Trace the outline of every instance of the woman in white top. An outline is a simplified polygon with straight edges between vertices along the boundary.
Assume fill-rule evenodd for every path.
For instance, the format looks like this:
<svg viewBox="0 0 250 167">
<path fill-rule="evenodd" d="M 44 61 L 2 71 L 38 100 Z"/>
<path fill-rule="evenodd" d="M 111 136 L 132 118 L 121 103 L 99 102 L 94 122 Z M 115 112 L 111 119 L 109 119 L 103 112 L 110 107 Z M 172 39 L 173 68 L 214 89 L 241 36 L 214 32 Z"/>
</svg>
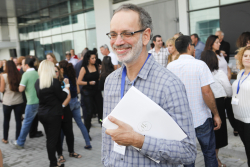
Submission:
<svg viewBox="0 0 250 167">
<path fill-rule="evenodd" d="M 249 78 L 250 72 L 250 46 L 248 46 L 241 49 L 240 50 L 237 55 L 239 66 L 241 70 L 237 77 L 237 78 L 236 82 L 235 80 L 232 86 L 233 90 L 232 102 L 233 110 L 236 119 L 236 123 L 238 126 L 238 131 L 241 139 L 245 147 L 245 149 L 248 161 L 248 166 L 250 166 L 250 101 L 249 103 L 250 95 L 250 76 Z"/>
<path fill-rule="evenodd" d="M 218 61 L 216 54 L 211 50 L 207 50 L 202 52 L 201 56 L 201 60 L 205 62 L 208 66 L 213 75 L 214 79 L 215 82 L 210 85 L 211 88 L 215 98 L 218 111 L 222 122 L 221 127 L 220 129 L 215 131 L 216 145 L 216 154 L 218 161 L 219 166 L 223 166 L 225 167 L 225 164 L 222 164 L 218 157 L 218 155 L 219 149 L 228 145 L 228 141 L 227 128 L 226 121 L 225 108 L 224 101 L 225 97 L 232 96 L 232 88 L 226 74 L 221 70 L 219 70 Z"/>
<path fill-rule="evenodd" d="M 226 61 L 223 55 L 219 53 L 220 44 L 218 36 L 212 35 L 210 35 L 207 40 L 206 43 L 204 51 L 205 50 L 212 50 L 216 55 L 218 59 L 218 62 L 219 70 L 222 70 L 228 77 L 229 82 L 231 79 L 231 70 L 228 66 Z M 225 97 L 225 106 L 230 123 L 234 130 L 234 135 L 237 136 L 238 134 L 237 126 L 236 125 L 234 116 L 231 103 L 231 97 L 227 97 L 226 99 Z"/>
<path fill-rule="evenodd" d="M 16 123 L 16 139 L 18 138 L 20 133 L 21 127 L 21 118 L 23 111 L 23 100 L 22 93 L 20 93 L 18 89 L 20 81 L 21 81 L 21 75 L 16 66 L 12 60 L 10 60 L 5 63 L 5 65 L 4 69 L 5 73 L 1 75 L 0 88 L 0 92 L 4 92 L 3 99 L 3 103 L 4 123 L 3 134 L 4 138 L 2 140 L 3 143 L 7 144 L 8 142 L 8 138 L 9 124 L 12 110 L 14 110 L 15 117 Z"/>
<path fill-rule="evenodd" d="M 212 50 L 216 55 L 218 59 L 219 63 L 218 65 L 220 70 L 221 70 L 227 75 L 229 80 L 231 79 L 231 70 L 228 66 L 226 61 L 222 53 L 221 55 L 219 51 L 220 45 L 220 44 L 218 36 L 212 35 L 210 35 L 207 39 L 206 44 L 204 50 L 204 51 L 207 50 Z"/>
</svg>

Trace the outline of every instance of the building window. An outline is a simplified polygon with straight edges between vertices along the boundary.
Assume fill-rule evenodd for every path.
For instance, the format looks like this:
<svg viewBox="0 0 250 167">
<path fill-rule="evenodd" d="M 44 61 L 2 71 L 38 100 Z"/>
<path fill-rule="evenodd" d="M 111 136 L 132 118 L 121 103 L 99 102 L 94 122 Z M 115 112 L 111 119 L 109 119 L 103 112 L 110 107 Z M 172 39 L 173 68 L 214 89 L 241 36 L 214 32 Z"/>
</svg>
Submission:
<svg viewBox="0 0 250 167">
<path fill-rule="evenodd" d="M 219 4 L 219 0 L 189 0 L 189 10 L 195 10 L 209 7 L 218 6 Z"/>
<path fill-rule="evenodd" d="M 216 31 L 219 30 L 220 26 L 219 19 L 219 8 L 212 8 L 210 9 L 202 10 L 198 11 L 190 12 L 190 33 L 192 34 L 197 33 L 199 36 L 202 42 L 206 42 L 208 36 L 212 35 L 210 34 L 215 34 Z"/>
<path fill-rule="evenodd" d="M 241 2 L 248 1 L 250 0 L 220 0 L 221 5 L 229 4 L 234 3 Z"/>
</svg>

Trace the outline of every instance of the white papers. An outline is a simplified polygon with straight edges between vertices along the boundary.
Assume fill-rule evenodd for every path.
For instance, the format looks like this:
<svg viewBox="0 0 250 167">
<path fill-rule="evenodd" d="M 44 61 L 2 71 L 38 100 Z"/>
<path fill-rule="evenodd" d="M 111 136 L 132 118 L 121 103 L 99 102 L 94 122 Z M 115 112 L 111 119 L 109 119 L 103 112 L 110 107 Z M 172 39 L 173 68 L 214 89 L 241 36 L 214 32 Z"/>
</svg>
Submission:
<svg viewBox="0 0 250 167">
<path fill-rule="evenodd" d="M 167 112 L 137 89 L 132 86 L 110 114 L 112 116 L 128 124 L 137 132 L 143 135 L 147 135 L 153 137 L 163 139 L 180 141 L 187 137 L 183 131 Z M 107 129 L 117 129 L 118 127 L 117 125 L 109 121 L 107 116 L 103 121 L 103 126 Z"/>
</svg>

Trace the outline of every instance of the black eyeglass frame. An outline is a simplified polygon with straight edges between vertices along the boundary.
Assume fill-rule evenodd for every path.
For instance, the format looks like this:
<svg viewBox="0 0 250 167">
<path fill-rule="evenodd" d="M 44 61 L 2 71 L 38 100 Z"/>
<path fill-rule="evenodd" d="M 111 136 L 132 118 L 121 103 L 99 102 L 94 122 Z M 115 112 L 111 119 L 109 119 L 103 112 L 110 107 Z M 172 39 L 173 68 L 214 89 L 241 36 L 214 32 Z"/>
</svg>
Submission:
<svg viewBox="0 0 250 167">
<path fill-rule="evenodd" d="M 143 29 L 133 32 L 126 32 L 127 33 L 131 33 L 131 37 L 136 33 L 145 31 L 147 29 Z M 118 35 L 120 35 L 123 40 L 123 33 L 126 33 L 124 32 L 123 32 L 119 34 L 115 33 L 117 34 L 117 38 L 116 36 L 117 39 Z M 111 32 L 105 34 L 111 39 L 111 36 L 109 36 Z"/>
</svg>

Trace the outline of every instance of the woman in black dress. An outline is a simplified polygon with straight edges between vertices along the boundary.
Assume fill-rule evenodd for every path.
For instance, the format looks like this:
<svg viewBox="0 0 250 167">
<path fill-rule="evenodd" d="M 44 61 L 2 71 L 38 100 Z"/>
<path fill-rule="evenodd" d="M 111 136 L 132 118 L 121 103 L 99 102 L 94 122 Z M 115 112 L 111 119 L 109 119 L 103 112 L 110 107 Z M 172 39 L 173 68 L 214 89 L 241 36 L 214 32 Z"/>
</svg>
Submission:
<svg viewBox="0 0 250 167">
<path fill-rule="evenodd" d="M 98 89 L 99 81 L 99 73 L 98 68 L 96 64 L 96 57 L 97 59 L 96 53 L 92 51 L 88 51 L 85 55 L 83 61 L 82 66 L 77 82 L 78 85 L 83 85 L 82 90 L 83 88 L 84 103 L 86 107 L 86 112 L 84 115 L 84 123 L 89 133 L 91 125 L 91 120 L 95 107 L 97 108 L 98 114 L 98 120 L 102 119 L 103 109 L 103 99 L 101 93 L 102 92 Z M 84 81 L 82 81 L 83 79 L 84 77 Z"/>
</svg>

